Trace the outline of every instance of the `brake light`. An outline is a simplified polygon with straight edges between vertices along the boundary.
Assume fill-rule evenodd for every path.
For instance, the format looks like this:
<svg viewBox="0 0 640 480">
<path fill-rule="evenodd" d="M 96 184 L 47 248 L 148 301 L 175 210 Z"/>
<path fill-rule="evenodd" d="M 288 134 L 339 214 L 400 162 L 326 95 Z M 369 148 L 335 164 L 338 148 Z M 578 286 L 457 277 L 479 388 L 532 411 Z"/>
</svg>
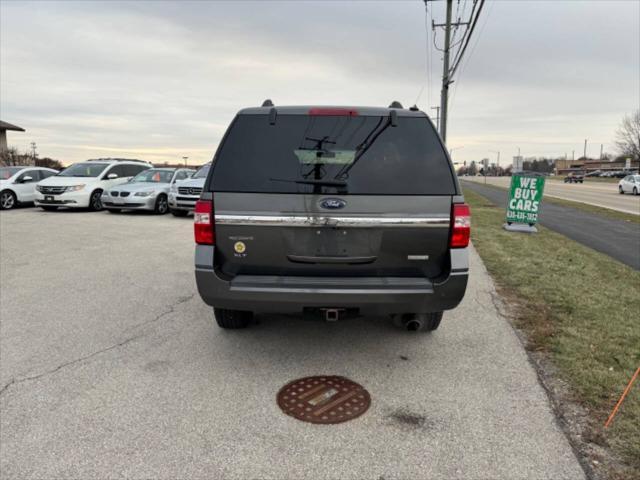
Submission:
<svg viewBox="0 0 640 480">
<path fill-rule="evenodd" d="M 464 248 L 468 246 L 470 238 L 470 233 L 471 219 L 469 206 L 466 204 L 454 204 L 452 208 L 452 230 L 450 240 L 450 248 Z"/>
<path fill-rule="evenodd" d="M 311 108 L 308 112 L 309 115 L 314 116 L 358 116 L 358 112 L 354 109 L 338 108 Z"/>
<path fill-rule="evenodd" d="M 215 245 L 215 226 L 213 202 L 209 200 L 198 200 L 196 203 L 194 213 L 194 227 L 195 241 L 197 244 L 210 245 Z"/>
</svg>

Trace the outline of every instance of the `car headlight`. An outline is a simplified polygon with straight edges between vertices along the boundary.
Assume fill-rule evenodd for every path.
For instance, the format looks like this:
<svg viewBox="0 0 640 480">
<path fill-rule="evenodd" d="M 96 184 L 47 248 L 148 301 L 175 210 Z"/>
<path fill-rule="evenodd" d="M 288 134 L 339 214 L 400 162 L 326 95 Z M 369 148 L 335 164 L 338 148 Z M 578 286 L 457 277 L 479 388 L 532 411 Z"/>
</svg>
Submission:
<svg viewBox="0 0 640 480">
<path fill-rule="evenodd" d="M 77 191 L 82 190 L 85 186 L 85 184 L 81 184 L 79 185 L 67 186 L 65 190 L 65 193 Z"/>
<path fill-rule="evenodd" d="M 38 192 L 42 192 L 42 187 L 40 185 L 36 185 L 36 189 Z"/>
<path fill-rule="evenodd" d="M 136 191 L 135 196 L 143 197 L 147 197 L 150 196 L 155 193 L 152 189 L 151 191 L 143 191 L 137 192 Z"/>
</svg>

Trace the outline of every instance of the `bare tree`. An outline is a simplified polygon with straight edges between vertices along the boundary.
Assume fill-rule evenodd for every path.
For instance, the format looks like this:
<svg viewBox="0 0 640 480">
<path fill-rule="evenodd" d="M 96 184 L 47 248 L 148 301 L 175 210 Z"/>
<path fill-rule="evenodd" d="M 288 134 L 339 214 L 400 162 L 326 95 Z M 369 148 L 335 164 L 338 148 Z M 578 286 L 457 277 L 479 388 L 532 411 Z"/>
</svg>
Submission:
<svg viewBox="0 0 640 480">
<path fill-rule="evenodd" d="M 28 166 L 33 164 L 32 159 L 28 155 L 24 154 L 20 154 L 16 148 L 10 148 L 0 153 L 0 165 L 5 166 Z"/>
<path fill-rule="evenodd" d="M 640 109 L 633 114 L 625 116 L 619 128 L 616 133 L 616 145 L 620 152 L 624 156 L 629 156 L 634 159 L 640 159 Z"/>
<path fill-rule="evenodd" d="M 31 166 L 46 167 L 60 170 L 64 168 L 60 161 L 48 157 L 40 158 L 35 158 L 29 153 L 21 153 L 15 148 L 10 148 L 0 153 L 0 166 Z"/>
</svg>

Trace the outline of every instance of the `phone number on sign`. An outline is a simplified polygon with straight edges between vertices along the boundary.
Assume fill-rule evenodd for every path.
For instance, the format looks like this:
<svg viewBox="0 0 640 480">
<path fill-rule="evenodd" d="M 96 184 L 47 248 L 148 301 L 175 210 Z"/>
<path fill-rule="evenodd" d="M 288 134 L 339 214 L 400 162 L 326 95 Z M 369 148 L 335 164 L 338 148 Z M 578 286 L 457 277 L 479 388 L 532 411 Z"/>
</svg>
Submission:
<svg viewBox="0 0 640 480">
<path fill-rule="evenodd" d="M 514 212 L 510 211 L 507 215 L 507 219 L 512 220 L 517 220 L 531 222 L 537 222 L 538 217 L 536 213 L 520 212 Z"/>
</svg>

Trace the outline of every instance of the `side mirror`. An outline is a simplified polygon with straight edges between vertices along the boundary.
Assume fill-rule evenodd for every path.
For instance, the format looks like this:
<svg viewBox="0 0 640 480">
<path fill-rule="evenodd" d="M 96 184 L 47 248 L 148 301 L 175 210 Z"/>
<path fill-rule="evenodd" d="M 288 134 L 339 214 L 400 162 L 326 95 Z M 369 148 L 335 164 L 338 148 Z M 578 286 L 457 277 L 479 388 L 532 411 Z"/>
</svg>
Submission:
<svg viewBox="0 0 640 480">
<path fill-rule="evenodd" d="M 21 178 L 21 183 L 25 183 L 33 181 L 33 177 L 29 176 L 25 176 Z"/>
<path fill-rule="evenodd" d="M 110 173 L 107 175 L 107 179 L 113 179 L 118 178 L 118 174 L 114 173 Z"/>
</svg>

